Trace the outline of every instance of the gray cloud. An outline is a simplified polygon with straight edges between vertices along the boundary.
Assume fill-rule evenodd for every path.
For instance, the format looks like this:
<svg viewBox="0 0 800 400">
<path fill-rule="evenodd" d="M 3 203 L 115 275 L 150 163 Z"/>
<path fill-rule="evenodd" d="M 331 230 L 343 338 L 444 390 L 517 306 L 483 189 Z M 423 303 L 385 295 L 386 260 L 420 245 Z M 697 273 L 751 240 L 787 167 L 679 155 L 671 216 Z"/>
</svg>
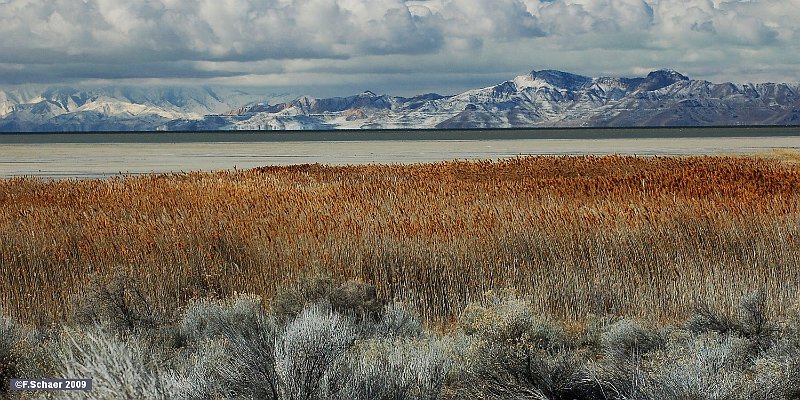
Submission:
<svg viewBox="0 0 800 400">
<path fill-rule="evenodd" d="M 240 72 L 220 70 L 204 70 L 197 68 L 193 63 L 182 61 L 170 62 L 149 63 L 141 64 L 108 64 L 66 63 L 55 67 L 51 64 L 31 64 L 27 65 L 13 64 L 0 64 L 0 73 L 3 83 L 16 85 L 20 84 L 33 83 L 45 84 L 50 83 L 65 83 L 77 81 L 104 80 L 109 81 L 131 79 L 153 79 L 160 80 L 193 79 L 197 80 L 226 78 L 240 76 Z"/>
<path fill-rule="evenodd" d="M 369 3 L 349 1 L 311 0 L 284 1 L 156 0 L 134 2 L 117 0 L 34 0 L 10 0 L 0 5 L 0 61 L 11 62 L 19 55 L 43 63 L 54 61 L 54 54 L 68 59 L 72 56 L 98 58 L 106 56 L 115 59 L 125 54 L 134 54 L 141 59 L 164 60 L 248 60 L 292 58 L 337 58 L 369 53 L 415 53 L 429 51 L 438 47 L 441 39 L 439 32 L 428 28 L 423 21 L 413 18 L 406 6 L 399 0 L 374 1 Z"/>
<path fill-rule="evenodd" d="M 421 82 L 461 82 L 465 79 L 447 75 L 468 72 L 472 79 L 463 85 L 483 83 L 506 71 L 523 72 L 531 67 L 543 66 L 587 73 L 633 73 L 653 67 L 670 67 L 711 79 L 733 79 L 769 75 L 769 58 L 775 59 L 775 81 L 799 75 L 800 6 L 796 0 L 403 0 L 0 0 L 0 83 L 132 79 L 143 78 L 215 80 L 221 83 L 229 82 L 291 86 L 297 78 L 311 73 L 322 86 L 326 81 L 355 82 L 367 71 L 371 79 L 385 72 L 399 88 Z"/>
</svg>

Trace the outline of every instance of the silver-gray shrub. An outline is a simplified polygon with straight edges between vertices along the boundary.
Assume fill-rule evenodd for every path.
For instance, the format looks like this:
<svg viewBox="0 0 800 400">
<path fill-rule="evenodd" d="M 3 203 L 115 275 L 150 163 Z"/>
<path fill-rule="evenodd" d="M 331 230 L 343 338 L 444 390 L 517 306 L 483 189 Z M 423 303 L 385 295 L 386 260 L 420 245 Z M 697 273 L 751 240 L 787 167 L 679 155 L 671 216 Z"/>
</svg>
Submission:
<svg viewBox="0 0 800 400">
<path fill-rule="evenodd" d="M 733 335 L 725 335 L 712 332 L 703 334 L 687 335 L 676 335 L 664 347 L 653 354 L 646 364 L 639 364 L 633 369 L 631 379 L 636 383 L 629 398 L 674 400 L 694 398 L 728 400 L 747 399 L 746 392 L 749 382 L 748 373 L 742 367 L 742 357 L 746 355 L 750 340 Z"/>
<path fill-rule="evenodd" d="M 330 399 L 377 399 L 392 400 L 415 399 L 437 399 L 455 360 L 455 342 L 452 338 L 431 336 L 414 338 L 383 338 L 361 341 L 339 363 L 339 371 L 348 377 Z"/>
<path fill-rule="evenodd" d="M 754 361 L 751 368 L 752 374 L 752 387 L 748 397 L 754 399 L 800 399 L 800 315 L 795 313 L 786 319 L 776 335 L 773 345 L 761 354 L 759 358 Z"/>
<path fill-rule="evenodd" d="M 463 333 L 468 339 L 467 349 L 454 372 L 444 399 L 476 398 L 513 399 L 563 398 L 600 399 L 604 388 L 590 378 L 586 370 L 587 356 L 578 350 L 577 342 L 569 337 L 562 325 L 537 315 L 529 302 L 513 296 L 505 297 L 491 297 L 487 305 L 470 305 L 464 312 L 459 325 Z"/>
<path fill-rule="evenodd" d="M 189 374 L 196 380 L 194 385 L 190 379 L 185 386 L 187 397 L 196 398 L 242 396 L 257 398 L 276 399 L 280 396 L 279 384 L 275 369 L 275 346 L 279 333 L 279 328 L 274 317 L 266 313 L 261 305 L 261 299 L 256 296 L 241 295 L 225 300 L 213 300 L 203 299 L 194 301 L 189 304 L 179 326 L 189 349 L 194 352 Z M 207 362 L 208 358 L 215 362 Z"/>
<path fill-rule="evenodd" d="M 522 341 L 535 348 L 550 353 L 556 353 L 571 345 L 562 326 L 539 315 L 533 311 L 530 302 L 512 295 L 506 297 L 490 296 L 488 305 L 471 304 L 466 307 L 459 321 L 459 326 L 465 334 L 477 339 L 489 342 Z"/>
<path fill-rule="evenodd" d="M 255 388 L 245 371 L 244 365 L 232 356 L 229 344 L 226 340 L 219 338 L 202 340 L 193 351 L 181 353 L 181 360 L 176 360 L 173 380 L 173 384 L 182 399 L 208 399 L 233 398 L 240 396 L 255 397 Z M 267 398 L 265 395 L 260 398 Z"/>
<path fill-rule="evenodd" d="M 664 334 L 654 330 L 646 328 L 642 323 L 628 319 L 623 319 L 605 326 L 600 333 L 600 341 L 603 354 L 607 358 L 620 360 L 617 362 L 630 362 L 640 358 L 648 353 L 663 347 L 666 341 Z"/>
<path fill-rule="evenodd" d="M 18 346 L 20 339 L 20 329 L 11 319 L 6 317 L 0 312 L 0 386 L 0 395 L 6 394 L 8 389 L 6 382 L 12 378 L 20 378 L 22 373 L 22 358 Z"/>
<path fill-rule="evenodd" d="M 415 337 L 421 337 L 424 333 L 424 328 L 419 317 L 411 308 L 408 304 L 401 302 L 391 302 L 384 307 L 380 320 L 374 326 L 371 333 L 372 336 L 390 338 Z"/>
<path fill-rule="evenodd" d="M 274 323 L 263 310 L 260 297 L 249 295 L 239 295 L 232 298 L 223 300 L 203 299 L 192 300 L 187 306 L 180 324 L 180 330 L 189 345 L 205 339 L 221 337 L 229 337 L 233 335 L 248 335 L 264 329 L 274 330 Z"/>
<path fill-rule="evenodd" d="M 286 325 L 276 340 L 275 349 L 275 367 L 281 394 L 280 398 L 285 400 L 325 398 L 338 391 L 350 377 L 337 374 L 334 366 L 352 346 L 357 337 L 357 330 L 349 318 L 334 312 L 327 303 L 309 305 Z"/>
<path fill-rule="evenodd" d="M 753 399 L 800 399 L 800 303 L 796 303 L 788 315 L 780 323 L 769 322 L 768 331 L 772 331 L 772 341 L 770 346 L 755 359 L 751 368 L 753 382 L 749 397 Z"/>
<path fill-rule="evenodd" d="M 748 399 L 759 400 L 773 399 L 778 400 L 800 399 L 800 358 L 797 354 L 785 353 L 777 349 L 763 358 L 756 360 L 751 370 L 752 380 L 749 389 L 746 393 Z M 778 348 L 783 347 L 779 343 Z"/>
<path fill-rule="evenodd" d="M 66 327 L 60 340 L 53 345 L 54 356 L 57 361 L 59 376 L 91 377 L 95 378 L 95 389 L 88 393 L 89 398 L 172 398 L 195 399 L 245 397 L 250 398 L 275 398 L 274 349 L 277 329 L 273 319 L 264 313 L 259 298 L 251 296 L 239 296 L 226 300 L 198 300 L 191 302 L 179 323 L 178 330 L 183 337 L 185 346 L 179 348 L 153 347 L 147 338 L 135 336 L 115 334 L 116 329 L 107 325 L 83 326 L 81 332 Z"/>
<path fill-rule="evenodd" d="M 179 388 L 174 384 L 175 380 L 174 371 L 165 365 L 164 360 L 165 354 L 151 352 L 134 338 L 124 339 L 111 333 L 111 327 L 98 325 L 93 327 L 84 327 L 82 331 L 65 328 L 59 341 L 53 344 L 53 356 L 56 366 L 56 376 L 83 378 L 93 378 L 93 389 L 75 396 L 77 397 L 95 399 L 124 398 L 143 398 L 156 399 L 177 398 L 180 394 Z"/>
<path fill-rule="evenodd" d="M 43 339 L 37 336 L 38 332 L 32 328 L 19 324 L 12 319 L 4 315 L 0 309 L 0 398 L 4 397 L 8 389 L 7 383 L 10 378 L 28 378 L 50 376 L 52 372 L 52 361 L 43 345 Z"/>
<path fill-rule="evenodd" d="M 387 303 L 380 320 L 358 319 L 336 312 L 327 301 L 307 305 L 282 327 L 272 315 L 264 312 L 259 297 L 238 296 L 227 300 L 197 300 L 190 303 L 180 323 L 180 330 L 185 338 L 188 354 L 175 382 L 184 398 L 223 398 L 236 397 L 278 399 L 316 398 L 337 399 L 366 399 L 377 398 L 369 394 L 385 393 L 390 398 L 433 398 L 443 384 L 452 359 L 447 348 L 452 340 L 435 337 L 423 338 L 423 329 L 417 315 L 404 303 Z M 381 348 L 379 355 L 373 350 Z"/>
</svg>

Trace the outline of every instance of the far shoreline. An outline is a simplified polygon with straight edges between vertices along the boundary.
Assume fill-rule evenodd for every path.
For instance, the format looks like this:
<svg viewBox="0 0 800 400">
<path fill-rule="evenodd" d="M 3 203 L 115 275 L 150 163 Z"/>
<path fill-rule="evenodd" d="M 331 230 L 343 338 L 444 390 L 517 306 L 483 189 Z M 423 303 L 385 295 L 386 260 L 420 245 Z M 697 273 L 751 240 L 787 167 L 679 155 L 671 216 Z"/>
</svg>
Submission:
<svg viewBox="0 0 800 400">
<path fill-rule="evenodd" d="M 468 129 L 374 129 L 352 130 L 347 129 L 327 130 L 240 131 L 111 131 L 69 132 L 0 132 L 0 144 L 69 143 L 170 143 L 193 142 L 292 142 L 315 141 L 371 141 L 404 140 L 424 141 L 433 140 L 503 140 L 526 139 L 598 139 L 699 138 L 800 136 L 800 126 L 728 126 L 646 127 L 567 127 Z"/>
</svg>

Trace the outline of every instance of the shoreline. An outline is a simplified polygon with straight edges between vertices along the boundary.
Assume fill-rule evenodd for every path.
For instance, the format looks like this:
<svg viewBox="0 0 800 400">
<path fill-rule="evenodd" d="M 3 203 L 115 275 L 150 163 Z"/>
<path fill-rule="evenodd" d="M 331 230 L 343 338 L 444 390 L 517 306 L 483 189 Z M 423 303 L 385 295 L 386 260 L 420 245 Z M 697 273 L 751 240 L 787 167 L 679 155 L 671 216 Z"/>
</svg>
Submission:
<svg viewBox="0 0 800 400">
<path fill-rule="evenodd" d="M 60 135 L 74 141 L 61 143 L 49 136 L 36 136 L 41 142 L 0 144 L 0 177 L 31 176 L 53 179 L 85 179 L 157 173 L 178 173 L 186 171 L 209 171 L 243 169 L 274 165 L 323 164 L 328 165 L 414 164 L 460 160 L 495 160 L 524 156 L 547 155 L 600 155 L 607 154 L 667 156 L 745 154 L 800 150 L 800 135 L 778 136 L 673 138 L 552 139 L 538 138 L 456 140 L 452 139 L 400 140 L 387 137 L 377 140 L 329 140 L 325 141 L 303 140 L 260 140 L 262 134 L 243 134 L 233 137 L 223 134 L 202 137 L 195 141 L 180 141 L 173 136 L 148 135 L 152 142 L 144 142 L 138 135 Z M 17 136 L 18 142 L 30 136 Z M 120 141 L 123 136 L 129 141 Z"/>
<path fill-rule="evenodd" d="M 445 140 L 504 140 L 527 139 L 648 139 L 673 139 L 743 137 L 750 138 L 800 136 L 800 126 L 710 126 L 706 127 L 628 127 L 614 128 L 592 127 L 516 128 L 486 129 L 373 129 L 351 130 L 237 131 L 158 131 L 60 132 L 0 132 L 0 144 L 53 143 L 166 143 L 199 142 L 267 142 L 324 141 L 362 141 L 403 140 L 428 141 Z"/>
</svg>

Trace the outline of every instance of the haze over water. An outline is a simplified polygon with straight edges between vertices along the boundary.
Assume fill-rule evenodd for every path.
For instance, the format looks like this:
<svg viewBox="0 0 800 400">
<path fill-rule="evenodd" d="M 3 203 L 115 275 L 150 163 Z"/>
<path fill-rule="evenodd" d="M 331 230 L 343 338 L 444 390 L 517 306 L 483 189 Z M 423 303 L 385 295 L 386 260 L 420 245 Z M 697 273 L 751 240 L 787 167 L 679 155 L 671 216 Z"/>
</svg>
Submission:
<svg viewBox="0 0 800 400">
<path fill-rule="evenodd" d="M 470 159 L 498 159 L 528 155 L 569 155 L 594 154 L 663 155 L 744 154 L 767 152 L 778 149 L 800 149 L 800 127 L 783 128 L 741 128 L 597 130 L 444 131 L 334 132 L 250 133 L 218 133 L 138 134 L 111 133 L 95 134 L 42 134 L 0 135 L 0 177 L 29 176 L 48 178 L 99 178 L 119 175 L 251 168 L 260 166 L 317 163 L 336 165 L 378 163 L 418 163 Z"/>
</svg>

